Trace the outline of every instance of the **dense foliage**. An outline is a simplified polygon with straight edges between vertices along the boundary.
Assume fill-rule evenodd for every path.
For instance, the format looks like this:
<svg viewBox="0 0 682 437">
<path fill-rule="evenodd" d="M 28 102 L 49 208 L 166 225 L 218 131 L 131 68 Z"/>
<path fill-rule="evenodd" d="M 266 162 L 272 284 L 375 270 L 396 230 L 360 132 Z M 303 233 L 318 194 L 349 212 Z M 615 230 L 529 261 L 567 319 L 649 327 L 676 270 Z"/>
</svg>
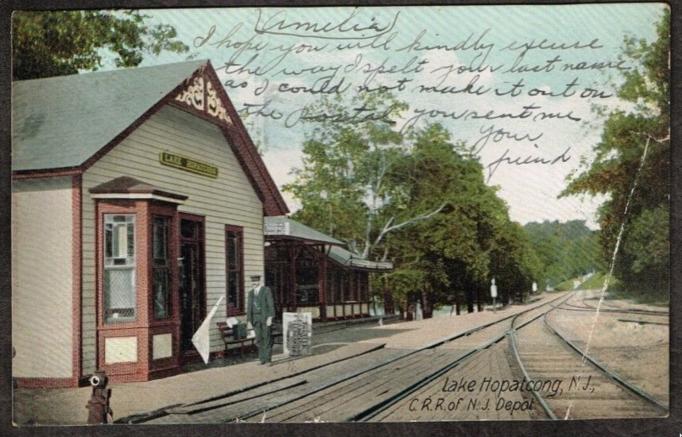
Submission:
<svg viewBox="0 0 682 437">
<path fill-rule="evenodd" d="M 584 221 L 573 220 L 563 223 L 556 221 L 545 221 L 541 223 L 532 222 L 525 225 L 524 227 L 535 252 L 543 266 L 543 279 L 546 284 L 554 286 L 564 281 L 578 277 L 590 272 L 604 269 L 600 255 L 598 231 L 589 230 Z"/>
<path fill-rule="evenodd" d="M 102 66 L 102 54 L 109 50 L 117 67 L 130 67 L 139 65 L 143 58 L 144 53 L 158 54 L 162 51 L 184 52 L 189 49 L 185 44 L 174 39 L 177 31 L 171 26 L 162 24 L 152 25 L 147 24 L 148 17 L 136 11 L 18 11 L 13 14 L 12 27 L 13 80 L 17 80 L 47 77 L 77 73 L 82 70 L 96 70 Z"/>
<path fill-rule="evenodd" d="M 629 38 L 625 40 L 624 53 L 632 62 L 633 68 L 626 73 L 618 94 L 620 98 L 633 105 L 630 111 L 618 110 L 610 113 L 605 123 L 601 141 L 594 147 L 595 159 L 578 174 L 573 175 L 564 194 L 609 194 L 609 199 L 599 209 L 600 237 L 604 261 L 608 266 L 613 254 L 621 224 L 625 223 L 620 250 L 617 255 L 614 273 L 624 287 L 632 293 L 666 296 L 669 288 L 669 258 L 670 134 L 669 78 L 670 14 L 666 11 L 657 29 L 657 40 L 650 42 Z M 625 215 L 626 204 L 636 179 L 638 184 L 632 196 L 627 215 Z M 648 152 L 643 161 L 645 147 Z"/>
<path fill-rule="evenodd" d="M 522 227 L 509 219 L 507 206 L 496 194 L 495 188 L 486 185 L 480 161 L 466 156 L 464 144 L 452 142 L 448 131 L 439 125 L 431 125 L 405 136 L 385 120 L 370 120 L 358 124 L 323 122 L 309 134 L 303 146 L 303 167 L 295 171 L 295 181 L 285 187 L 301 202 L 302 208 L 294 214 L 294 218 L 347 242 L 358 254 L 373 259 L 391 259 L 396 267 L 395 271 L 381 279 L 381 286 L 389 289 L 403 308 L 407 301 L 421 300 L 428 306 L 465 301 L 471 311 L 475 300 L 486 301 L 491 278 L 496 278 L 501 298 L 506 301 L 529 292 L 533 281 L 540 276 L 541 267 L 528 242 Z M 362 104 L 380 113 L 397 114 L 407 106 L 388 95 L 374 94 L 358 98 L 353 107 Z M 337 113 L 349 110 L 337 101 L 323 100 L 314 110 Z"/>
</svg>

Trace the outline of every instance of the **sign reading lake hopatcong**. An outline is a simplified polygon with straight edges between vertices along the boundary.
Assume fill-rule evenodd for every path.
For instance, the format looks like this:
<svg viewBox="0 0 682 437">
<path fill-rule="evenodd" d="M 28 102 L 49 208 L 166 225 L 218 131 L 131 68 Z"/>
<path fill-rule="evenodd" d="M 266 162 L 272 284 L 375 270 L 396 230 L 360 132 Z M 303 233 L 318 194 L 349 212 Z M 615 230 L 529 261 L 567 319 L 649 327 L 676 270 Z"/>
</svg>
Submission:
<svg viewBox="0 0 682 437">
<path fill-rule="evenodd" d="M 204 176 L 212 178 L 217 178 L 218 174 L 218 168 L 214 166 L 179 155 L 168 152 L 161 152 L 159 156 L 159 160 L 161 164 Z"/>
</svg>

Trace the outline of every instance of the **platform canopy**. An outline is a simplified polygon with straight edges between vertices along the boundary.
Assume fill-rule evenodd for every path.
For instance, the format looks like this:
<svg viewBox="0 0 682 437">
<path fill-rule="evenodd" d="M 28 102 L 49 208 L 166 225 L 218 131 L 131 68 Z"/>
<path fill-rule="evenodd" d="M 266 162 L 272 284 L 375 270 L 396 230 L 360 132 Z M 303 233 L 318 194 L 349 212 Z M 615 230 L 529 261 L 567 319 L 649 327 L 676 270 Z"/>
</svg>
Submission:
<svg viewBox="0 0 682 437">
<path fill-rule="evenodd" d="M 393 270 L 393 264 L 387 261 L 379 262 L 368 260 L 344 248 L 344 243 L 334 238 L 301 223 L 286 216 L 272 216 L 270 217 L 265 217 L 264 232 L 266 240 L 273 241 L 291 240 L 306 245 L 321 245 L 328 246 L 325 251 L 331 260 L 343 267 L 370 271 L 381 272 Z"/>
</svg>

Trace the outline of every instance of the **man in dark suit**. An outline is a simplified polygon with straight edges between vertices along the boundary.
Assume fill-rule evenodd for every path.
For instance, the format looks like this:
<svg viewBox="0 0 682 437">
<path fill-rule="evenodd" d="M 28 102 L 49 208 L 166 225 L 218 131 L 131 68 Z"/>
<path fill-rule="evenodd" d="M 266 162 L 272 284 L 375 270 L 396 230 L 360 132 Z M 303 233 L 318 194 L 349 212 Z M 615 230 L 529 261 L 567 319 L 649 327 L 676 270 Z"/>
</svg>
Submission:
<svg viewBox="0 0 682 437">
<path fill-rule="evenodd" d="M 251 276 L 251 280 L 253 287 L 248 291 L 247 310 L 247 320 L 253 327 L 256 335 L 255 340 L 259 353 L 259 358 L 262 365 L 271 362 L 272 349 L 271 327 L 275 312 L 274 302 L 270 288 L 265 286 L 260 276 Z"/>
</svg>

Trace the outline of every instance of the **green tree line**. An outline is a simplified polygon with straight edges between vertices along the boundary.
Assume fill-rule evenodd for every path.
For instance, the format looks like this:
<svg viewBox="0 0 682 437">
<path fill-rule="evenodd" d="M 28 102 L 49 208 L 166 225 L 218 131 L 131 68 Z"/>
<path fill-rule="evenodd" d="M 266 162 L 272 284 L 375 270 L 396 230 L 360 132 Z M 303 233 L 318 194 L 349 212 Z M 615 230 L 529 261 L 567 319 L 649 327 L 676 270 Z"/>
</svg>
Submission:
<svg viewBox="0 0 682 437">
<path fill-rule="evenodd" d="M 375 290 L 389 290 L 402 308 L 410 301 L 421 300 L 427 309 L 440 304 L 466 305 L 469 311 L 488 300 L 490 280 L 496 278 L 502 300 L 508 302 L 513 298 L 521 299 L 530 292 L 533 281 L 541 277 L 542 266 L 532 247 L 522 226 L 510 220 L 506 203 L 496 195 L 497 188 L 485 185 L 482 163 L 468 154 L 466 145 L 452 139 L 448 131 L 439 124 L 432 124 L 403 135 L 388 120 L 372 120 L 356 124 L 343 124 L 326 121 L 319 122 L 308 134 L 303 146 L 303 166 L 294 171 L 295 180 L 283 188 L 301 201 L 301 208 L 294 214 L 294 218 L 344 241 L 358 254 L 374 260 L 391 259 L 396 269 L 375 281 Z M 351 105 L 345 105 L 338 99 L 322 99 L 313 110 L 319 112 L 342 114 L 361 104 L 375 112 L 397 116 L 408 107 L 385 92 L 359 95 Z"/>
<path fill-rule="evenodd" d="M 109 54 L 117 67 L 132 67 L 140 64 L 145 54 L 157 55 L 163 51 L 168 51 L 180 53 L 188 51 L 188 47 L 176 39 L 176 31 L 174 27 L 166 24 L 149 25 L 149 16 L 136 11 L 96 11 L 17 11 L 12 16 L 12 45 L 13 79 L 20 80 L 74 74 L 80 71 L 93 71 L 102 66 L 103 55 Z"/>
<path fill-rule="evenodd" d="M 606 117 L 601 140 L 593 148 L 595 156 L 591 162 L 569 178 L 569 183 L 563 195 L 586 194 L 605 194 L 609 198 L 601 206 L 598 213 L 603 264 L 608 267 L 615 260 L 614 273 L 622 287 L 630 294 L 665 299 L 669 294 L 670 245 L 669 241 L 670 163 L 670 102 L 669 89 L 670 67 L 670 14 L 667 8 L 657 27 L 657 38 L 653 43 L 629 37 L 625 39 L 623 52 L 634 67 L 625 73 L 617 96 L 632 105 L 630 110 L 616 110 L 606 114 L 596 112 Z M 624 225 L 618 252 L 614 254 L 622 224 Z"/>
<path fill-rule="evenodd" d="M 603 261 L 600 256 L 599 237 L 599 232 L 589 229 L 582 220 L 572 220 L 567 222 L 549 221 L 527 223 L 524 227 L 533 248 L 543 266 L 542 277 L 543 282 L 553 287 L 560 283 L 594 271 L 604 271 Z"/>
</svg>

